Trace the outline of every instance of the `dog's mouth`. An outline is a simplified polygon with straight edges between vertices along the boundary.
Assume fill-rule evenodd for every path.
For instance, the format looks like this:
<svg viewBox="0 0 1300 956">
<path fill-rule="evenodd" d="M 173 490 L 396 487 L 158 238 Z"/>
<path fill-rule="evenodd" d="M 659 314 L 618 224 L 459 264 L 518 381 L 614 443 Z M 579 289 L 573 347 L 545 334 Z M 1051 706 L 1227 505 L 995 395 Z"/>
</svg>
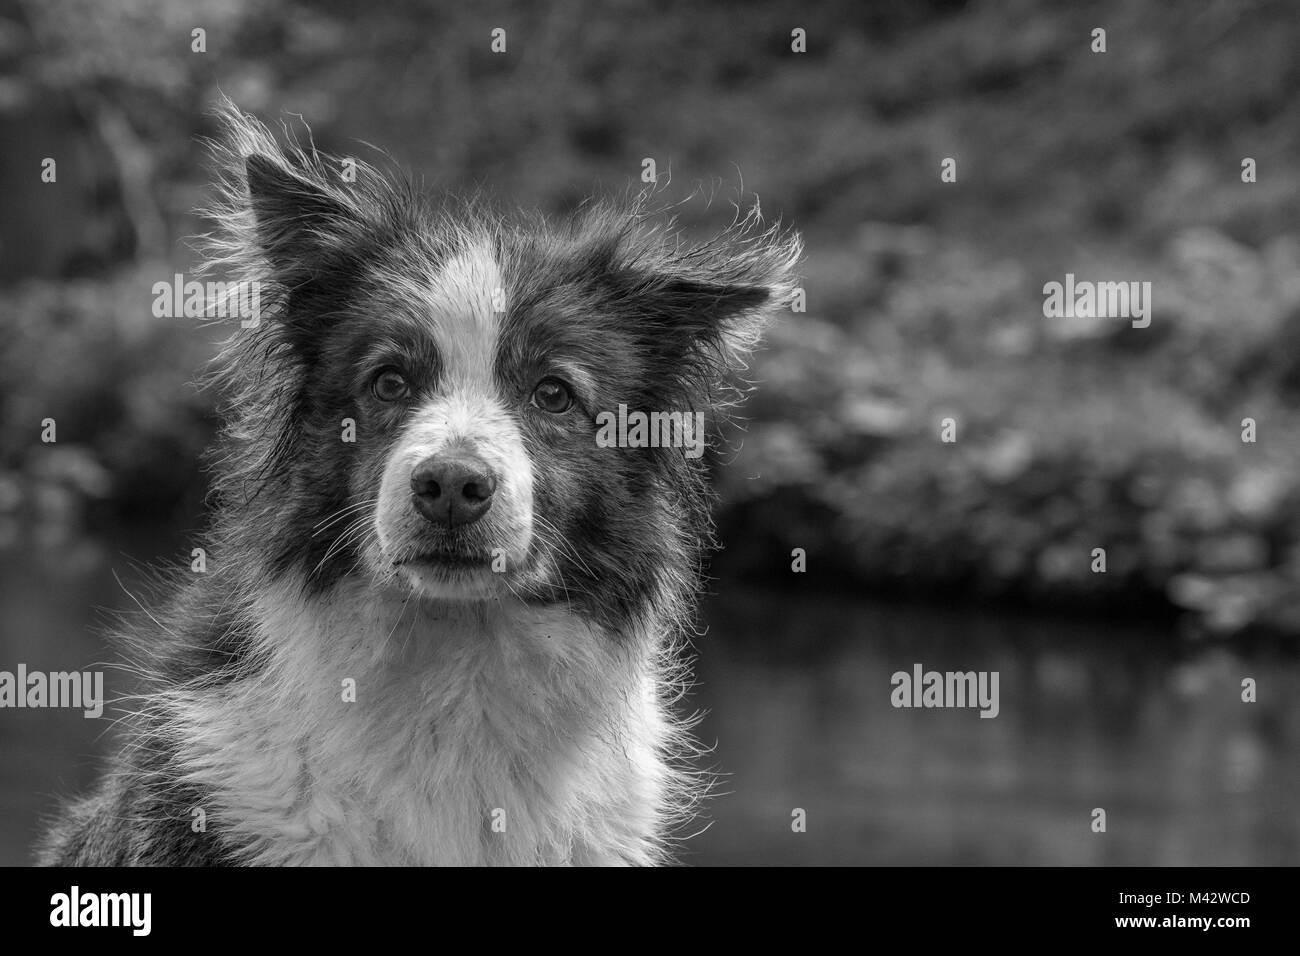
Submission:
<svg viewBox="0 0 1300 956">
<path fill-rule="evenodd" d="M 424 568 L 431 568 L 452 571 L 466 571 L 491 568 L 492 555 L 487 553 L 447 549 L 435 549 L 404 557 L 394 562 L 394 567 L 414 566 Z"/>
<path fill-rule="evenodd" d="M 483 600 L 496 593 L 493 557 L 490 553 L 445 548 L 420 551 L 400 557 L 392 562 L 392 567 L 401 574 L 415 590 L 430 598 L 460 600 Z"/>
</svg>

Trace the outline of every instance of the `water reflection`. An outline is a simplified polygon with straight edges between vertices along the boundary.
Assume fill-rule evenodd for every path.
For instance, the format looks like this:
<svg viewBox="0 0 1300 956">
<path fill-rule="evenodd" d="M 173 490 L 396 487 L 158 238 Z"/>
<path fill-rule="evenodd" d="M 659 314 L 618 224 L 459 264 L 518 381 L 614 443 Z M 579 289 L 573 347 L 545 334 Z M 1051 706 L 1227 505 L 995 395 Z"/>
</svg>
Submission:
<svg viewBox="0 0 1300 956">
<path fill-rule="evenodd" d="M 692 864 L 1294 864 L 1300 861 L 1300 823 L 1292 809 L 1300 784 L 1300 665 L 1286 656 L 1182 648 L 1160 625 L 1120 626 L 739 590 L 721 583 L 706 608 L 710 632 L 699 640 L 699 686 L 690 703 L 708 711 L 699 736 L 717 746 L 709 761 L 723 773 L 708 829 L 689 842 L 683 861 Z M 54 568 L 11 554 L 0 558 L 0 669 L 12 670 L 19 660 L 46 671 L 84 668 L 108 656 L 95 631 L 106 609 L 125 607 L 130 600 L 104 564 L 92 571 Z M 55 793 L 76 792 L 91 783 L 108 722 L 84 720 L 74 711 L 0 711 L 0 864 L 26 863 L 39 817 Z M 892 709 L 889 675 L 919 662 L 936 670 L 999 670 L 1001 713 L 996 719 L 980 719 L 976 711 Z M 1248 675 L 1259 682 L 1259 703 L 1240 703 L 1240 681 Z M 1107 809 L 1107 834 L 1090 833 L 1091 810 Z M 807 833 L 791 833 L 792 808 L 807 811 Z M 109 699 L 124 690 L 120 673 L 105 675 Z M 120 557 L 113 559 L 129 587 L 139 576 Z"/>
<path fill-rule="evenodd" d="M 1291 808 L 1300 780 L 1296 756 L 1300 733 L 1300 672 L 1294 660 L 1262 653 L 1246 661 L 1223 650 L 1184 652 L 1162 628 L 1059 621 L 731 591 L 709 603 L 710 632 L 700 642 L 698 706 L 710 710 L 700 735 L 715 746 L 714 763 L 726 774 L 710 828 L 690 843 L 692 863 L 1064 864 L 1293 864 L 1300 860 L 1300 824 Z M 997 719 L 980 719 L 975 710 L 895 709 L 889 704 L 890 675 L 917 662 L 938 670 L 998 670 L 1002 711 Z M 1242 704 L 1240 681 L 1254 676 L 1261 690 L 1258 704 Z M 797 807 L 807 810 L 807 833 L 791 833 L 791 812 Z M 1091 810 L 1107 810 L 1107 833 L 1091 833 Z"/>
</svg>

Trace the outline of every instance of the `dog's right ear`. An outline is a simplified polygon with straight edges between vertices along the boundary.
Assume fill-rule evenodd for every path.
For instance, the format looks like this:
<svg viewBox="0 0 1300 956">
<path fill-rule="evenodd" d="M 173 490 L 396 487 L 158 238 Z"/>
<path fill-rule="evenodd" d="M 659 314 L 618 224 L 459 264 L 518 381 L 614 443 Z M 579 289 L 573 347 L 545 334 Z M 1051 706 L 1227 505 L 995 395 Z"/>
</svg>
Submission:
<svg viewBox="0 0 1300 956">
<path fill-rule="evenodd" d="M 216 109 L 221 135 L 209 144 L 217 172 L 216 201 L 205 211 L 217 230 L 205 238 L 209 269 L 216 266 L 245 279 L 257 279 L 286 291 L 300 289 L 319 279 L 341 279 L 352 253 L 362 247 L 377 227 L 366 210 L 385 207 L 372 200 L 369 191 L 388 188 L 383 177 L 368 167 L 359 170 L 357 183 L 342 184 L 341 169 L 332 169 L 330 160 L 311 147 L 301 147 L 288 132 L 283 147 L 262 123 L 223 98 Z"/>
<path fill-rule="evenodd" d="M 281 279 L 300 273 L 308 273 L 333 251 L 337 251 L 362 225 L 355 214 L 339 196 L 312 176 L 310 171 L 299 172 L 280 159 L 259 152 L 245 158 L 245 177 L 258 247 Z"/>
</svg>

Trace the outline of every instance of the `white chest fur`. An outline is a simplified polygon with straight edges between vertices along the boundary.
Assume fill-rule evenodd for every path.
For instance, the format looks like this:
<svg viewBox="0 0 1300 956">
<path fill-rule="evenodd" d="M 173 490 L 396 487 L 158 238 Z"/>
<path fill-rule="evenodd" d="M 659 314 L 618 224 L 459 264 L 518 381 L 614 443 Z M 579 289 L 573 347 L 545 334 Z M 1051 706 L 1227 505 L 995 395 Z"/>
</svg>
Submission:
<svg viewBox="0 0 1300 956">
<path fill-rule="evenodd" d="M 171 698 L 185 776 L 213 795 L 205 814 L 244 847 L 248 861 L 263 864 L 420 865 L 652 863 L 672 781 L 662 750 L 672 734 L 656 685 L 652 649 L 623 646 L 567 611 L 491 601 L 445 608 L 345 585 L 326 599 L 305 599 L 291 588 L 276 588 L 259 602 L 265 666 L 231 685 Z"/>
</svg>

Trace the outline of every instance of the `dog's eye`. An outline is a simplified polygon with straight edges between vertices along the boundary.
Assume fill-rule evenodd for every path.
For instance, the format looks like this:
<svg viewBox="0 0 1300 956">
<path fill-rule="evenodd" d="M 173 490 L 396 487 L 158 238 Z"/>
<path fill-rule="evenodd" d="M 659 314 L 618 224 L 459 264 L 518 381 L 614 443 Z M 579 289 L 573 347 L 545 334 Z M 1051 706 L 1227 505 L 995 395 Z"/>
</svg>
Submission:
<svg viewBox="0 0 1300 956">
<path fill-rule="evenodd" d="M 547 378 L 539 382 L 534 391 L 532 398 L 533 404 L 540 409 L 549 413 L 558 414 L 568 411 L 572 407 L 574 400 L 569 388 L 562 382 L 554 378 Z"/>
<path fill-rule="evenodd" d="M 389 368 L 381 371 L 375 377 L 372 387 L 375 397 L 384 402 L 398 402 L 410 396 L 410 388 L 404 377 L 395 369 Z"/>
</svg>

